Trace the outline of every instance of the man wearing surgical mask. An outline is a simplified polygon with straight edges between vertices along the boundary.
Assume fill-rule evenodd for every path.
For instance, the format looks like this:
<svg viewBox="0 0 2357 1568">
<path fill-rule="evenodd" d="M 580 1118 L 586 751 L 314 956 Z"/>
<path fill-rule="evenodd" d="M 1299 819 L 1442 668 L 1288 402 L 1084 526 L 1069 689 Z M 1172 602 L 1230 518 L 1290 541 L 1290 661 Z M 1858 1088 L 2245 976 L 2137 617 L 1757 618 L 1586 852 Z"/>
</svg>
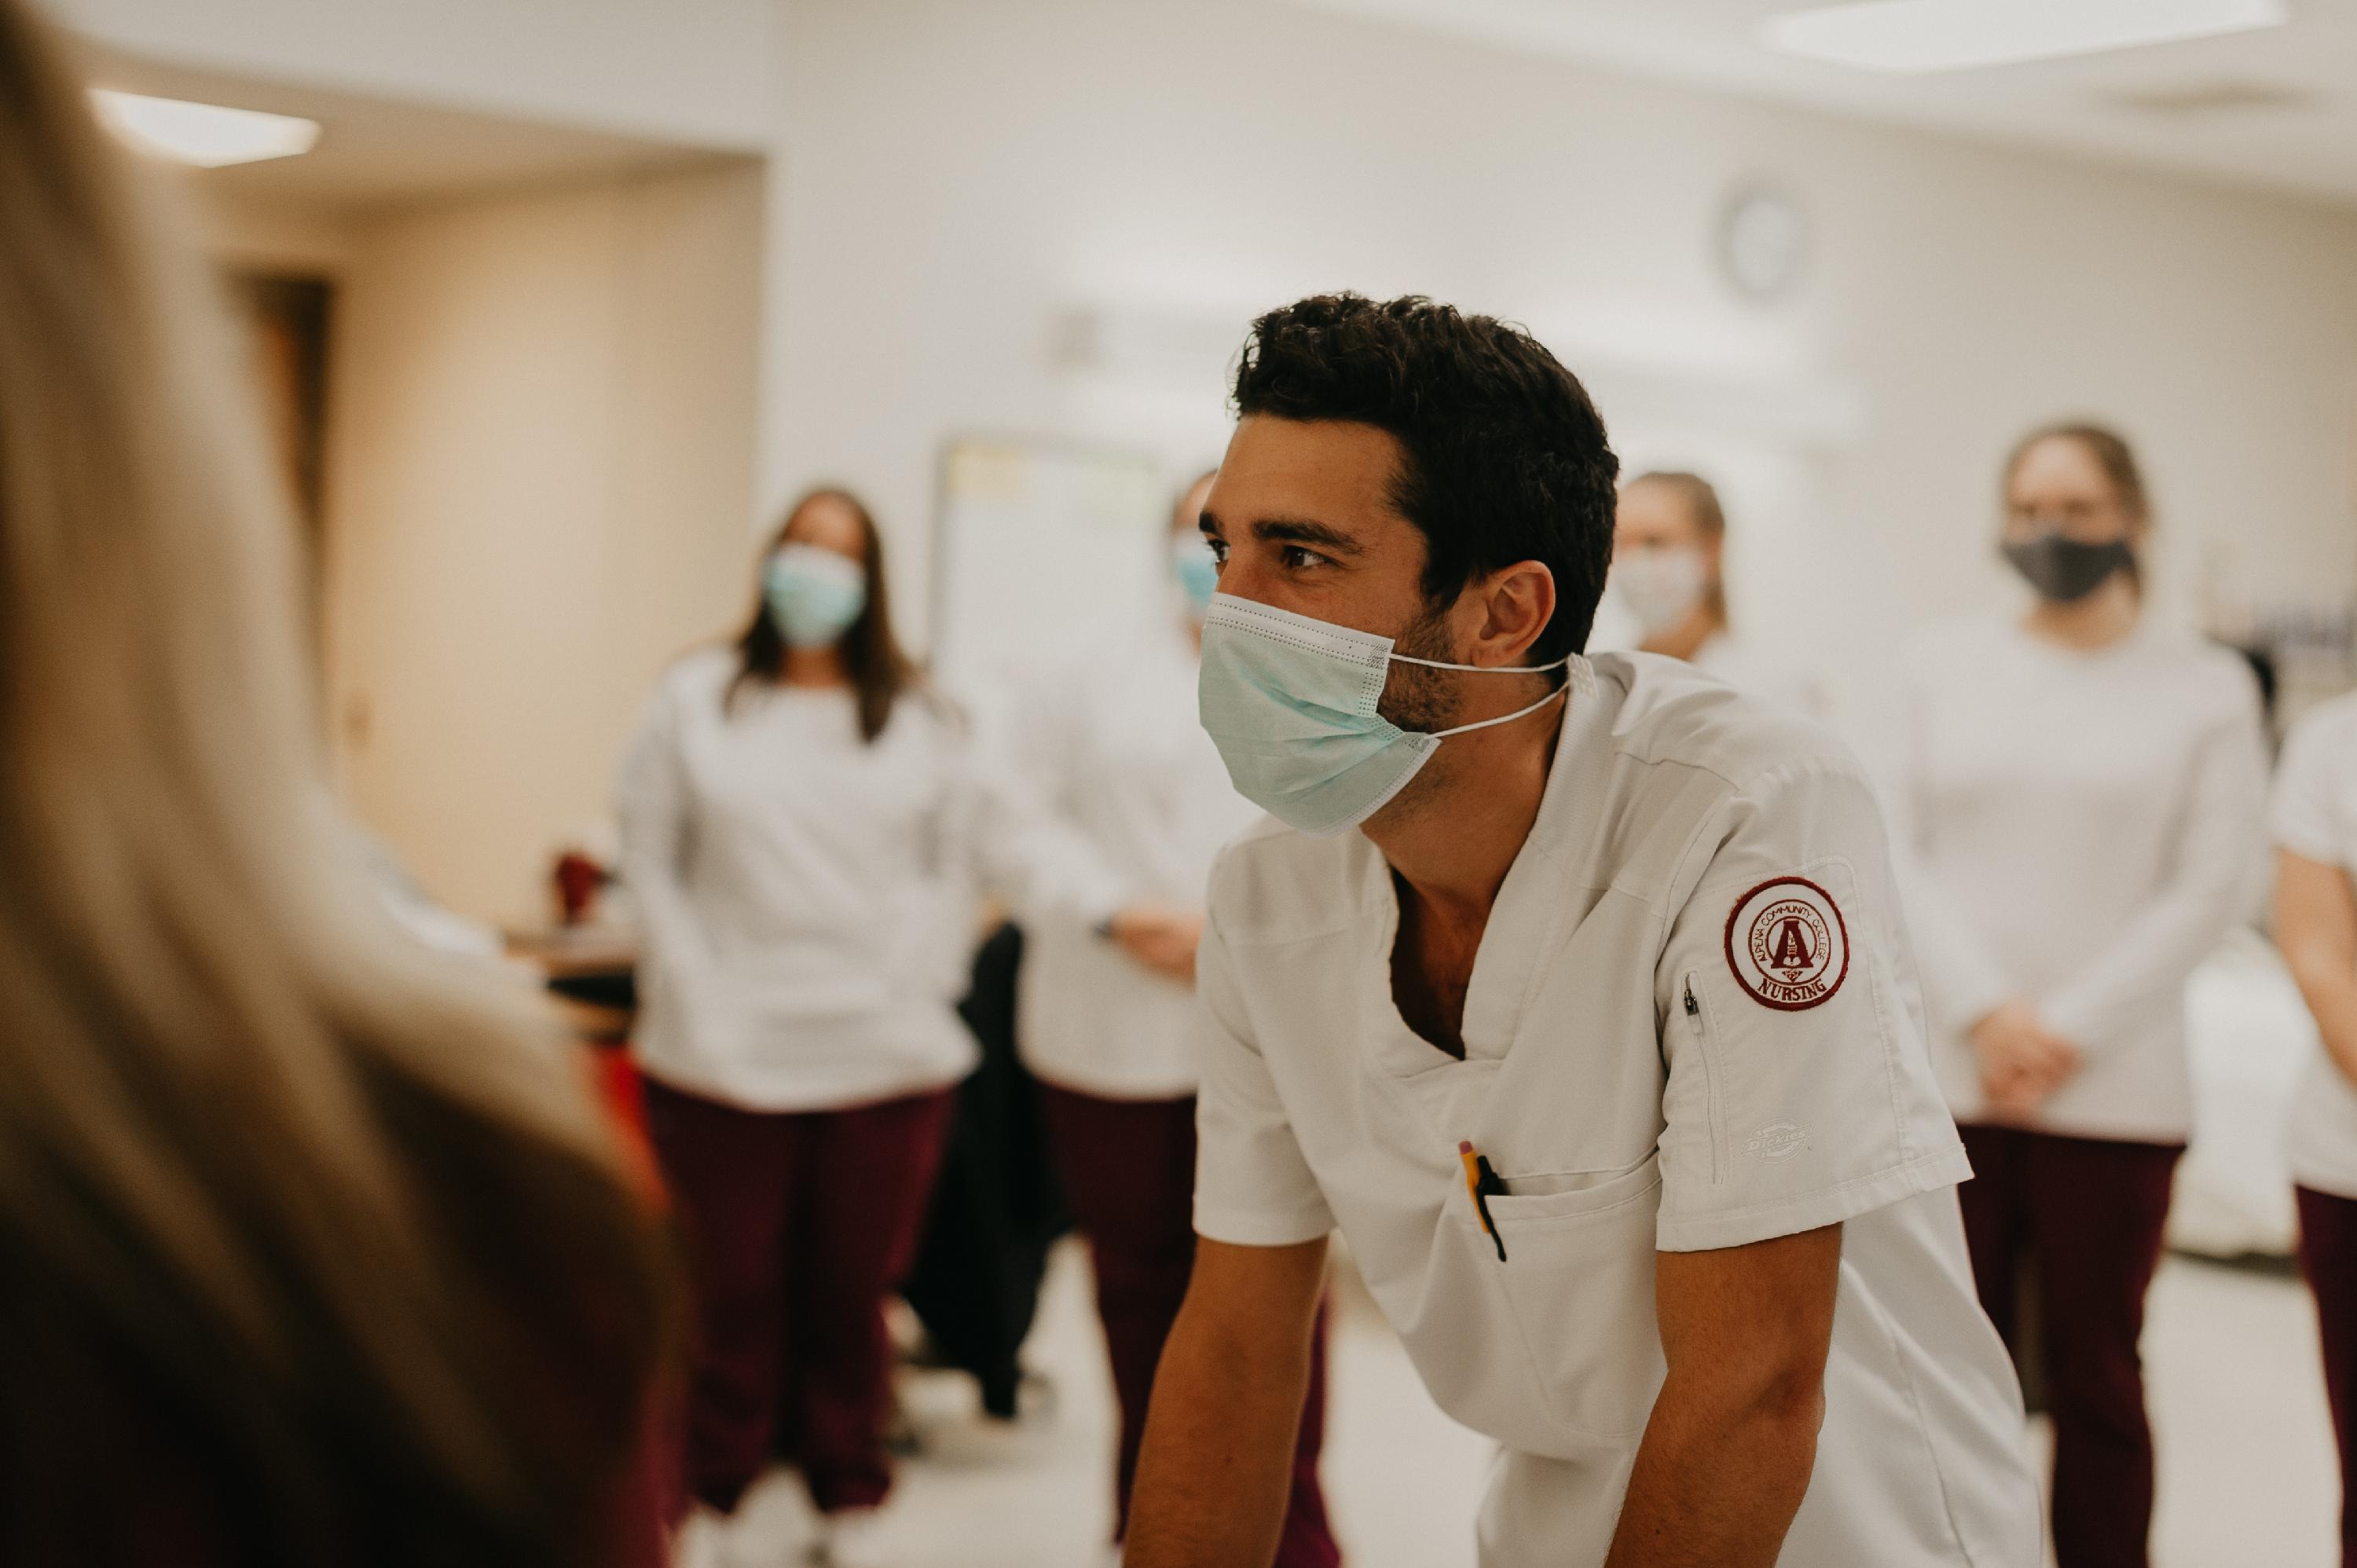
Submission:
<svg viewBox="0 0 2357 1568">
<path fill-rule="evenodd" d="M 1196 970 L 1202 1005 L 1196 1273 L 1158 1372 L 1129 1540 L 1129 1568 L 1254 1568 L 1273 1552 L 1329 1233 L 1337 1227 L 1437 1402 L 1504 1448 L 1478 1527 L 1483 1568 L 1785 1563 L 1792 1568 L 2033 1568 L 2040 1545 L 2012 1371 L 1970 1291 L 1954 1190 L 1968 1166 L 1932 1080 L 1876 806 L 1856 762 L 1814 724 L 1661 660 L 1582 654 L 1612 548 L 1615 457 L 1577 380 L 1519 328 L 1413 297 L 1381 304 L 1346 294 L 1304 300 L 1257 321 L 1235 375 L 1239 423 L 1201 518 L 1222 567 L 1204 632 L 1200 714 L 1238 789 L 1273 814 L 1217 863 Z"/>
<path fill-rule="evenodd" d="M 1259 812 L 1230 787 L 1217 750 L 1194 720 L 1202 619 L 1217 586 L 1214 558 L 1197 524 L 1215 475 L 1196 477 L 1177 497 L 1159 578 L 1147 609 L 1111 643 L 1071 650 L 1062 666 L 1033 682 L 1017 712 L 1012 760 L 1034 801 L 1063 832 L 1034 838 L 1034 852 L 1073 862 L 1048 880 L 1103 888 L 1101 909 L 1017 909 L 1026 935 L 1017 1011 L 1019 1051 L 1041 1088 L 1052 1152 L 1079 1228 L 1088 1240 L 1120 1420 L 1113 1465 L 1116 1535 L 1125 1520 L 1157 1362 L 1183 1298 L 1196 1247 L 1189 1208 L 1197 1144 L 1194 966 L 1211 866 L 1221 847 L 1254 822 Z M 1340 1559 L 1328 1525 L 1318 1470 L 1324 1415 L 1320 1339 L 1302 1413 L 1276 1568 L 1329 1568 Z"/>
<path fill-rule="evenodd" d="M 1683 660 L 1738 689 L 1789 703 L 1813 716 L 1825 717 L 1829 705 L 1821 683 L 1730 631 L 1724 580 L 1726 517 L 1717 489 L 1700 475 L 1657 469 L 1625 482 L 1619 496 L 1614 557 L 1607 591 L 1640 628 L 1639 650 Z"/>
</svg>

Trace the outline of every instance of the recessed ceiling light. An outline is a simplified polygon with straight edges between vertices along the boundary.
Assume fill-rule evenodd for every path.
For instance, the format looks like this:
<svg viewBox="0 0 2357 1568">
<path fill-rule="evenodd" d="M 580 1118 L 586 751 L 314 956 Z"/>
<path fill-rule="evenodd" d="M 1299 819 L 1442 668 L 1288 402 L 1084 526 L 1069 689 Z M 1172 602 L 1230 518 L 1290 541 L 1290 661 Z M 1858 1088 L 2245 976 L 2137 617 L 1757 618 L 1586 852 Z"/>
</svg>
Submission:
<svg viewBox="0 0 2357 1568">
<path fill-rule="evenodd" d="M 91 95 L 101 121 L 120 139 L 139 150 L 184 164 L 211 168 L 308 153 L 317 143 L 322 127 L 311 120 L 200 102 L 149 96 L 105 89 L 93 89 Z"/>
<path fill-rule="evenodd" d="M 2284 0 L 1866 0 L 1793 12 L 1771 19 L 1764 28 L 1767 44 L 1782 51 L 1863 70 L 1904 74 L 1953 70 L 2112 50 L 2161 42 L 2211 37 L 2277 26 L 2286 20 Z"/>
</svg>

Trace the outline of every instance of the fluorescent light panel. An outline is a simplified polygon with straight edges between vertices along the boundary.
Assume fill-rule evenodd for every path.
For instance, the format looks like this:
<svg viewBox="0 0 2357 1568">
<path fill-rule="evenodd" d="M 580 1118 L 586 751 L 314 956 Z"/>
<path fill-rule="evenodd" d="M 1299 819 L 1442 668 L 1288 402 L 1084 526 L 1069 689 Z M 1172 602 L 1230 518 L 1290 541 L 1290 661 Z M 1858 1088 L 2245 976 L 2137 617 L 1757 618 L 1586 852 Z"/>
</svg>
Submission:
<svg viewBox="0 0 2357 1568">
<path fill-rule="evenodd" d="M 92 89 L 91 97 L 99 118 L 118 138 L 143 152 L 188 165 L 213 167 L 285 157 L 307 153 L 317 143 L 322 127 L 311 120 L 200 102 L 149 96 L 105 89 Z"/>
<path fill-rule="evenodd" d="M 1785 52 L 1879 73 L 1913 74 L 1962 70 L 2106 51 L 2169 41 L 2212 37 L 2278 26 L 2286 20 L 2285 0 L 1867 0 L 1790 13 L 1771 19 L 1764 28 L 1768 45 Z"/>
</svg>

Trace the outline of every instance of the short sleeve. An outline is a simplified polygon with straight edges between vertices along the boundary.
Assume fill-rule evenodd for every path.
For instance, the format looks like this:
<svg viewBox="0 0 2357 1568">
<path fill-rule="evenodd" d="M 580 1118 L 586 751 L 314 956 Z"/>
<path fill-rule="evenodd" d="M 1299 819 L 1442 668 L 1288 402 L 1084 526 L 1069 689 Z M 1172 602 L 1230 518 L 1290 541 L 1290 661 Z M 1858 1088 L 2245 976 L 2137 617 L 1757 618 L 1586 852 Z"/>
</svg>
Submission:
<svg viewBox="0 0 2357 1568">
<path fill-rule="evenodd" d="M 1734 1247 L 1831 1225 L 1967 1177 L 1970 1169 L 1930 1066 L 1921 1004 L 1877 802 L 1855 764 L 1833 758 L 1799 761 L 1734 794 L 1688 854 L 1687 893 L 1672 916 L 1655 981 L 1665 1067 L 1658 1244 L 1666 1251 Z"/>
<path fill-rule="evenodd" d="M 1197 957 L 1200 1072 L 1198 1105 L 1199 1155 L 1195 1203 L 1195 1230 L 1206 1239 L 1237 1245 L 1286 1246 L 1322 1239 L 1334 1228 L 1334 1219 L 1299 1146 L 1265 1058 L 1246 1030 L 1238 983 L 1215 914 L 1204 929 Z"/>
<path fill-rule="evenodd" d="M 2342 718 L 2335 712 L 2315 714 L 2296 726 L 2286 746 L 2276 781 L 2270 813 L 2271 834 L 2276 844 L 2306 859 L 2326 865 L 2346 865 L 2350 857 L 2336 796 L 2341 789 L 2357 788 L 2357 779 L 2341 778 Z"/>
</svg>

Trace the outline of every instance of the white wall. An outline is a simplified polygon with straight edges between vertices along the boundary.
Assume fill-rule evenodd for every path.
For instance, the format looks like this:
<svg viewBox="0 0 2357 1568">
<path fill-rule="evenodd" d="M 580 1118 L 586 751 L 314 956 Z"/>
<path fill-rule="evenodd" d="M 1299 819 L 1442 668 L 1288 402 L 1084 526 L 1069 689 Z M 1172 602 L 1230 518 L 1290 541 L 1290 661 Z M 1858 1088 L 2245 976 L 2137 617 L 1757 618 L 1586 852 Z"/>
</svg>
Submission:
<svg viewBox="0 0 2357 1568">
<path fill-rule="evenodd" d="M 413 211 L 356 229 L 339 275 L 328 463 L 328 681 L 343 783 L 359 814 L 390 840 L 433 893 L 467 914 L 514 922 L 545 918 L 547 857 L 561 840 L 605 821 L 613 761 L 661 665 L 742 611 L 748 590 L 746 534 L 752 485 L 763 176 L 752 166 Z"/>
<path fill-rule="evenodd" d="M 731 150 L 756 150 L 767 142 L 774 109 L 776 0 L 45 0 L 57 18 L 116 48 L 164 62 L 208 68 L 559 123 L 638 133 Z"/>
<path fill-rule="evenodd" d="M 387 354 L 410 369 L 339 403 L 336 486 L 353 542 L 339 581 L 380 596 L 339 644 L 339 681 L 366 670 L 381 760 L 353 760 L 355 791 L 458 903 L 508 913 L 554 826 L 596 813 L 632 684 L 670 644 L 736 614 L 747 532 L 803 483 L 838 478 L 869 493 L 891 532 L 904 607 L 925 606 L 937 452 L 954 432 L 1038 432 L 1147 446 L 1177 467 L 1217 453 L 1223 361 L 1253 312 L 1313 289 L 1418 290 L 1529 321 L 1591 381 L 1632 458 L 1706 457 L 1737 478 L 1738 611 L 1823 664 L 1837 691 L 1917 618 L 2005 599 L 1986 541 L 1996 456 L 2025 424 L 2062 412 L 2109 417 L 2142 444 L 2166 517 L 2155 578 L 2164 611 L 2189 619 L 2206 580 L 2248 594 L 2346 603 L 2357 580 L 2349 520 L 2351 389 L 2357 373 L 2357 213 L 1708 96 L 1255 0 L 51 0 L 64 16 L 123 47 L 197 63 L 690 140 L 769 141 L 767 258 L 759 277 L 630 295 L 616 281 L 630 226 L 615 199 L 588 196 L 404 220 L 350 272 L 342 362 Z M 681 311 L 717 387 L 738 371 L 759 291 L 757 485 L 734 504 L 726 421 L 622 440 L 630 296 Z M 1714 277 L 1708 242 L 1717 204 L 1736 182 L 1763 176 L 1795 192 L 1814 219 L 1813 261 L 1800 295 L 1770 310 L 1739 305 Z M 614 602 L 598 575 L 630 550 L 681 573 L 678 595 Z M 703 488 L 685 562 L 669 559 L 661 491 Z M 593 619 L 666 606 L 610 666 Z M 739 266 L 742 246 L 668 255 L 669 276 Z M 1088 311 L 1111 346 L 1090 369 L 1070 329 Z M 602 493 L 564 454 L 587 449 L 616 464 Z M 1090 591 L 1039 563 L 1042 597 Z M 498 775 L 533 734 L 517 779 Z"/>
<path fill-rule="evenodd" d="M 1679 441 L 1675 386 L 1759 383 L 1756 403 L 1830 387 L 1866 411 L 1857 444 L 1785 443 L 1771 455 L 1785 510 L 1770 548 L 1750 548 L 1738 607 L 1831 664 L 1836 684 L 1912 618 L 2004 596 L 1987 542 L 1996 461 L 2024 424 L 2062 412 L 2105 415 L 2141 442 L 2166 515 L 2158 578 L 2169 611 L 2190 616 L 2198 568 L 2227 557 L 2256 590 L 2346 599 L 2353 582 L 2347 446 L 2357 359 L 2357 215 L 2155 177 L 1753 105 L 1246 0 L 791 0 L 762 488 L 772 499 L 823 474 L 872 491 L 911 577 L 922 575 L 936 446 L 953 429 L 1060 429 L 1148 439 L 1178 457 L 1218 440 L 1218 353 L 1171 342 L 1237 339 L 1253 311 L 1314 289 L 1417 290 L 1531 322 L 1605 392 L 1605 413 L 1661 456 Z M 1706 250 L 1716 203 L 1736 180 L 1762 175 L 1796 192 L 1816 223 L 1811 278 L 1799 298 L 1770 311 L 1742 306 L 1716 282 Z M 1159 339 L 1113 377 L 1059 372 L 1047 347 L 1070 307 L 1107 304 Z M 1610 387 L 1667 381 L 1654 407 L 1615 406 Z M 1727 427 L 1693 437 L 1739 453 L 1760 446 L 1758 432 Z"/>
</svg>

